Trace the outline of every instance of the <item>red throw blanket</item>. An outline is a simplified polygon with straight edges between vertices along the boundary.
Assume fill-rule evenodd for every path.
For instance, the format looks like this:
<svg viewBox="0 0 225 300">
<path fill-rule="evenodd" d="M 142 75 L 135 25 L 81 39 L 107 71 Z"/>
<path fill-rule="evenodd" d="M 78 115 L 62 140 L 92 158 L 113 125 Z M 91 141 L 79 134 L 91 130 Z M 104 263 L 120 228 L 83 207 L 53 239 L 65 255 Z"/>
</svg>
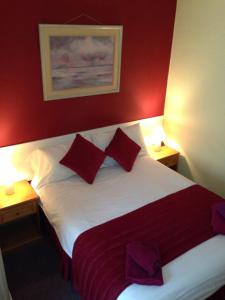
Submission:
<svg viewBox="0 0 225 300">
<path fill-rule="evenodd" d="M 130 284 L 126 282 L 125 275 L 125 268 L 126 246 L 131 241 L 149 242 L 153 240 L 157 243 L 161 254 L 162 264 L 164 265 L 199 244 L 214 236 L 210 223 L 211 219 L 211 205 L 224 199 L 197 185 L 194 185 L 164 198 L 149 204 L 123 216 L 112 220 L 88 230 L 79 236 L 74 245 L 72 270 L 73 272 L 73 285 L 79 291 L 82 300 L 115 300 L 122 291 Z"/>
</svg>

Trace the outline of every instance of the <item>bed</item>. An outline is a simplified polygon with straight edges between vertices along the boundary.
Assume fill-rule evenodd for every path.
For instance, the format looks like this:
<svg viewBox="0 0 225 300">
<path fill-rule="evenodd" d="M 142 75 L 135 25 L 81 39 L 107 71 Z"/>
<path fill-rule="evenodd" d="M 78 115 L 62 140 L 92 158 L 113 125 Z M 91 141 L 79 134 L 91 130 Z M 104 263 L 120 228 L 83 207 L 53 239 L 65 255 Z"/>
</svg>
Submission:
<svg viewBox="0 0 225 300">
<path fill-rule="evenodd" d="M 36 190 L 40 196 L 42 208 L 50 223 L 53 227 L 64 251 L 72 260 L 73 246 L 75 241 L 82 233 L 91 228 L 110 220 L 128 213 L 151 202 L 156 201 L 170 194 L 192 186 L 194 183 L 170 169 L 146 156 L 142 156 L 137 158 L 132 172 L 125 172 L 118 166 L 114 166 L 100 169 L 97 177 L 93 185 L 87 185 L 82 179 L 77 176 L 72 176 L 65 180 L 53 182 L 47 184 Z M 225 236 L 217 235 L 216 236 L 195 247 L 174 260 L 170 262 L 163 267 L 163 275 L 165 284 L 159 287 L 155 286 L 147 286 L 135 284 L 130 285 L 118 296 L 117 300 L 130 300 L 134 299 L 151 300 L 155 299 L 160 300 L 193 299 L 205 299 L 211 295 L 225 284 Z"/>
<path fill-rule="evenodd" d="M 98 172 L 93 184 L 88 184 L 78 176 L 74 176 L 74 172 L 59 165 L 59 161 L 68 150 L 72 144 L 52 147 L 51 151 L 54 155 L 55 162 L 40 151 L 31 157 L 33 168 L 37 171 L 32 183 L 40 197 L 43 211 L 54 230 L 63 252 L 73 265 L 74 255 L 78 249 L 76 245 L 81 236 L 91 230 L 134 212 L 152 203 L 157 203 L 166 197 L 193 187 L 195 183 L 191 181 L 149 157 L 144 150 L 136 159 L 131 172 L 126 172 L 117 164 L 109 160 L 104 161 L 104 165 Z M 119 300 L 131 300 L 135 299 L 150 300 L 204 300 L 225 285 L 225 235 L 215 235 L 182 254 L 164 265 L 162 269 L 164 281 L 163 286 L 132 284 L 126 287 L 115 299 Z M 108 141 L 112 138 L 112 134 L 103 135 L 98 139 L 99 145 L 103 150 Z M 135 127 L 135 134 L 131 137 L 135 140 L 137 136 Z M 36 178 L 42 177 L 38 185 Z M 88 299 L 99 299 L 90 296 Z M 40 173 L 48 174 L 45 177 Z M 139 139 L 138 144 L 143 143 Z"/>
</svg>

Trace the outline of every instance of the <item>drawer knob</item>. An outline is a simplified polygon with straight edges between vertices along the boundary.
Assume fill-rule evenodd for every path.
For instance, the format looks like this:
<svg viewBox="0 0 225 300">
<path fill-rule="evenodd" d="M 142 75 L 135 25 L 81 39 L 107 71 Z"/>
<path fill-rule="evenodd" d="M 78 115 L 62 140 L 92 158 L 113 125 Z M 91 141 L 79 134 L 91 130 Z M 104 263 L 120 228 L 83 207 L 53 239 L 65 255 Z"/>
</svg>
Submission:
<svg viewBox="0 0 225 300">
<path fill-rule="evenodd" d="M 16 216 L 19 216 L 20 214 L 20 212 L 18 212 L 17 211 Z"/>
</svg>

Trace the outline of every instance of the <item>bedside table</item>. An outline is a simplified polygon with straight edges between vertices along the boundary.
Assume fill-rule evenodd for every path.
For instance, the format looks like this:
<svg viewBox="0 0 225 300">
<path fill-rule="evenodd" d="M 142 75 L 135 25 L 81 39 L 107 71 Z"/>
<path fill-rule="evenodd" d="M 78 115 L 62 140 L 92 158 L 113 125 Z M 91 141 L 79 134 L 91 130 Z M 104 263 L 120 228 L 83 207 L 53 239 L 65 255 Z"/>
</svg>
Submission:
<svg viewBox="0 0 225 300">
<path fill-rule="evenodd" d="M 180 155 L 179 152 L 167 146 L 162 146 L 160 151 L 157 152 L 153 150 L 150 150 L 150 157 L 156 160 L 170 168 L 174 169 L 175 171 L 177 168 L 177 167 L 179 156 Z"/>
<path fill-rule="evenodd" d="M 0 232 L 1 236 L 0 245 L 3 251 L 9 250 L 22 245 L 31 241 L 41 238 L 40 229 L 40 222 L 38 204 L 39 197 L 35 192 L 32 187 L 27 181 L 24 180 L 14 183 L 14 187 L 15 191 L 12 195 L 5 195 L 5 186 L 0 186 Z"/>
</svg>

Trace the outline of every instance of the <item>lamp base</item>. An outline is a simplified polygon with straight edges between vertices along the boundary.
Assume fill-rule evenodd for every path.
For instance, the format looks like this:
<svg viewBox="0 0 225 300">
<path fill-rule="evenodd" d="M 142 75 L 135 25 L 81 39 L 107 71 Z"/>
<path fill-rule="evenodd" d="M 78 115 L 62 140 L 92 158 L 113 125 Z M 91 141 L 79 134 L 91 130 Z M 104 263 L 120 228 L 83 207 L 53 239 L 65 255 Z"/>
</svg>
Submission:
<svg viewBox="0 0 225 300">
<path fill-rule="evenodd" d="M 10 195 L 14 194 L 15 190 L 14 189 L 14 185 L 12 184 L 8 185 L 5 187 L 5 193 L 6 195 Z"/>
<path fill-rule="evenodd" d="M 153 148 L 155 152 L 160 152 L 161 150 L 161 145 L 154 145 L 154 147 Z"/>
</svg>

